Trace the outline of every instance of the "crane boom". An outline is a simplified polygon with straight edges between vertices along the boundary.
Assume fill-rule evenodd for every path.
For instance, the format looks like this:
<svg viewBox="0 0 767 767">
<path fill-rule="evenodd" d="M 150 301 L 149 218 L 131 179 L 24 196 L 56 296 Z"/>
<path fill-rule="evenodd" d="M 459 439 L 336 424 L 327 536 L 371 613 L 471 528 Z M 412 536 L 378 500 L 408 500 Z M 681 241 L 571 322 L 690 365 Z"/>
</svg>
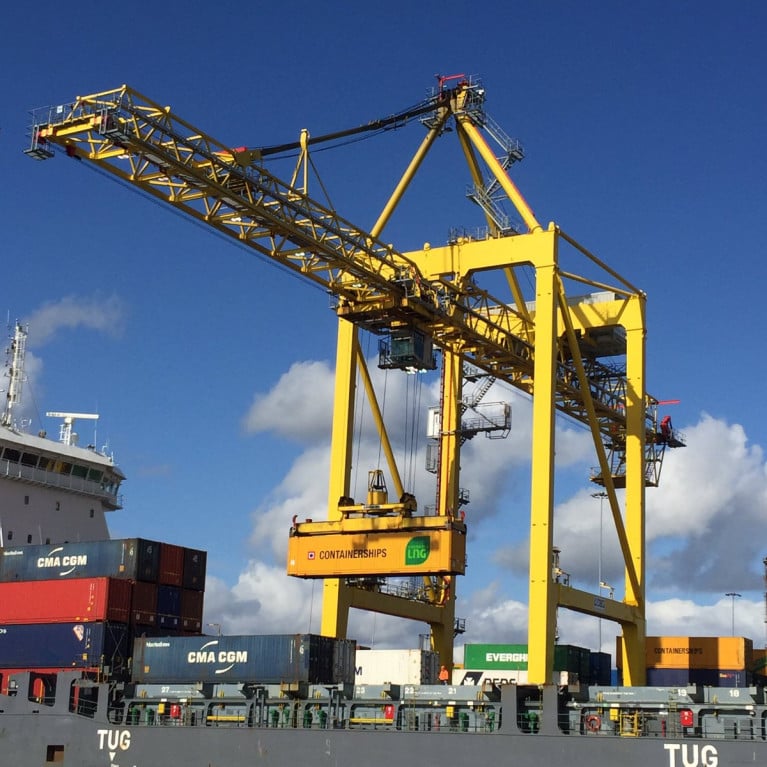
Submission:
<svg viewBox="0 0 767 767">
<path fill-rule="evenodd" d="M 322 286 L 336 298 L 338 315 L 376 333 L 401 325 L 418 328 L 431 336 L 435 345 L 459 353 L 476 366 L 526 392 L 532 393 L 534 324 L 528 313 L 496 298 L 472 282 L 428 278 L 415 261 L 271 174 L 248 149 L 233 150 L 126 85 L 116 89 L 78 98 L 72 103 L 35 114 L 29 155 L 42 160 L 53 155 L 51 148 L 58 145 L 70 156 L 88 161 L 113 175 Z M 625 379 L 593 358 L 590 363 L 590 390 L 603 434 L 610 438 L 625 425 Z M 555 406 L 578 421 L 590 422 L 575 367 L 565 358 L 558 363 Z M 417 113 L 431 111 L 435 116 L 464 111 L 459 89 L 443 91 Z M 626 283 L 612 289 L 619 295 L 629 295 L 636 291 Z M 657 432 L 651 416 L 647 419 L 648 434 Z"/>
</svg>

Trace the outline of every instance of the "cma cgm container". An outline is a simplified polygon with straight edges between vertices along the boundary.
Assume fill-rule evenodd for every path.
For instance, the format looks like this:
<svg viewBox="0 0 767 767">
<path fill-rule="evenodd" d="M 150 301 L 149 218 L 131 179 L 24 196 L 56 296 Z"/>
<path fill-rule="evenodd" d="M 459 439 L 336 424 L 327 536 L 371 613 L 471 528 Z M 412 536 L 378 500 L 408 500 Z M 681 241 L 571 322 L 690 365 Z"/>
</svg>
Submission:
<svg viewBox="0 0 767 767">
<path fill-rule="evenodd" d="M 129 627 L 123 624 L 100 622 L 89 623 L 73 622 L 67 623 L 32 624 L 0 624 L 0 668 L 88 668 L 107 665 L 116 673 L 125 667 L 129 651 Z"/>
<path fill-rule="evenodd" d="M 81 579 L 22 582 L 18 581 L 0 583 L 0 621 L 5 624 L 17 624 L 107 621 L 126 623 L 130 621 L 132 590 L 133 585 L 130 581 L 108 578 L 85 578 Z"/>
<path fill-rule="evenodd" d="M 355 684 L 378 685 L 389 683 L 402 684 L 439 684 L 439 656 L 436 652 L 413 649 L 391 650 L 357 650 L 355 664 Z"/>
<path fill-rule="evenodd" d="M 132 681 L 140 683 L 181 683 L 250 682 L 268 684 L 299 682 L 325 684 L 354 683 L 354 642 L 315 635 L 298 635 L 199 636 L 139 638 L 134 641 Z"/>
<path fill-rule="evenodd" d="M 111 540 L 10 547 L 0 548 L 0 582 L 96 577 L 109 577 L 133 580 L 157 582 L 159 571 L 160 543 L 143 539 L 116 539 Z"/>
</svg>

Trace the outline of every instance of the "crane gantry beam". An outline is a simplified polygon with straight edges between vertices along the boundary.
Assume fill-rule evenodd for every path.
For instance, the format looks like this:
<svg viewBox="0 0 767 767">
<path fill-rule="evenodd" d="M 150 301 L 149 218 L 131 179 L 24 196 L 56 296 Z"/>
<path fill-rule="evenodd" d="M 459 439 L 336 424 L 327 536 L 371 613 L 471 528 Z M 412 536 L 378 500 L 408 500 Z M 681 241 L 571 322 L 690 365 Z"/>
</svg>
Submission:
<svg viewBox="0 0 767 767">
<path fill-rule="evenodd" d="M 128 86 L 77 98 L 71 103 L 34 114 L 29 155 L 41 160 L 53 156 L 54 148 L 97 167 L 319 285 L 335 297 L 340 326 L 330 496 L 348 494 L 354 368 L 363 363 L 352 327 L 385 334 L 405 327 L 424 333 L 444 352 L 443 384 L 458 413 L 462 360 L 533 396 L 530 598 L 530 679 L 542 683 L 551 678 L 556 605 L 561 604 L 592 613 L 587 597 L 569 598 L 553 582 L 550 558 L 553 539 L 554 414 L 557 409 L 590 428 L 600 469 L 595 479 L 606 488 L 627 572 L 624 604 L 601 600 L 600 614 L 624 626 L 624 674 L 628 683 L 641 683 L 644 675 L 644 490 L 660 460 L 653 399 L 644 390 L 644 295 L 553 224 L 542 226 L 482 136 L 484 91 L 467 80 L 448 90 L 441 79 L 439 91 L 413 111 L 429 129 L 429 136 L 370 233 L 309 197 L 306 186 L 285 183 L 266 169 L 261 151 L 221 143 Z M 505 237 L 488 212 L 489 238 L 455 238 L 447 246 L 402 253 L 380 239 L 381 231 L 428 148 L 452 117 L 476 187 L 484 185 L 480 161 L 488 166 L 493 188 L 501 188 L 526 224 L 528 232 Z M 400 614 L 392 596 L 348 592 L 339 579 L 325 582 L 337 618 L 322 624 L 345 630 L 344 611 L 353 606 L 426 619 L 437 633 L 439 650 L 451 661 L 447 638 L 454 614 L 454 590 L 443 609 L 430 604 L 424 613 L 412 606 Z M 451 467 L 441 480 L 439 516 L 450 516 L 457 505 L 460 439 L 455 438 L 459 422 L 443 417 L 442 464 Z M 560 248 L 571 247 L 607 277 L 597 282 L 560 268 Z M 494 268 L 505 272 L 514 300 L 507 304 L 478 286 L 475 277 Z M 525 302 L 515 271 L 532 266 L 536 276 L 535 300 Z M 568 298 L 565 279 L 601 292 L 601 297 Z M 626 354 L 627 369 L 601 362 L 604 357 Z M 620 510 L 615 487 L 626 489 L 625 513 Z M 626 332 L 621 344 L 612 342 L 611 333 L 620 327 Z M 310 140 L 304 131 L 298 145 L 306 153 Z M 330 521 L 340 518 L 330 498 Z M 547 648 L 539 657 L 534 647 Z"/>
</svg>

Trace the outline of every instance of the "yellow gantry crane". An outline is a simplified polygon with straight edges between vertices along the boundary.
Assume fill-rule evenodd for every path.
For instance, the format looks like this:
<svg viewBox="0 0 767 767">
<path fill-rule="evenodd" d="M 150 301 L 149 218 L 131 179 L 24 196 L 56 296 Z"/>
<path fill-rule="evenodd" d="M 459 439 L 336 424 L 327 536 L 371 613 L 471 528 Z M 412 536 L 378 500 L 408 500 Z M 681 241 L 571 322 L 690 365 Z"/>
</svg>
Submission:
<svg viewBox="0 0 767 767">
<path fill-rule="evenodd" d="M 536 684 L 551 681 L 558 605 L 622 624 L 625 684 L 644 682 L 645 592 L 644 487 L 657 484 L 664 448 L 671 445 L 657 427 L 656 401 L 645 390 L 645 295 L 552 223 L 542 226 L 506 171 L 523 153 L 484 110 L 484 90 L 476 80 L 461 76 L 440 79 L 432 95 L 413 109 L 330 138 L 419 119 L 427 132 L 370 232 L 357 227 L 308 195 L 309 148 L 319 140 L 304 131 L 296 145 L 257 149 L 229 147 L 127 86 L 87 96 L 34 114 L 28 155 L 39 160 L 54 156 L 54 150 L 96 166 L 325 288 L 333 296 L 339 320 L 327 521 L 292 521 L 287 570 L 298 577 L 324 577 L 322 634 L 344 637 L 351 607 L 427 622 L 433 647 L 450 667 L 456 621 L 453 576 L 464 573 L 466 525 L 458 513 L 463 366 L 467 364 L 532 396 L 533 415 L 529 595 L 529 679 Z M 563 413 L 590 428 L 598 466 L 591 479 L 605 488 L 625 566 L 625 598 L 620 601 L 572 588 L 552 575 L 556 411 Z M 433 347 L 442 351 L 442 399 L 438 440 L 437 515 L 420 515 L 414 497 L 404 489 L 357 337 L 361 328 L 387 338 L 389 367 L 432 368 Z M 474 181 L 470 197 L 483 211 L 488 233 L 481 237 L 455 236 L 446 245 L 402 253 L 380 237 L 435 140 L 451 128 L 457 137 Z M 390 503 L 382 472 L 372 471 L 365 504 L 350 497 L 356 382 L 359 374 L 372 407 L 397 500 Z M 405 599 L 375 587 L 377 577 L 406 574 L 426 575 L 433 585 L 426 600 Z M 266 167 L 270 154 L 295 146 L 300 157 L 290 183 L 277 178 Z M 489 272 L 502 273 L 511 298 L 496 298 L 477 284 Z M 499 201 L 510 202 L 523 222 L 524 232 L 509 223 Z M 532 273 L 534 288 L 528 297 L 523 290 L 525 272 Z M 622 509 L 615 489 L 625 489 Z M 502 147 L 498 158 L 489 140 Z"/>
</svg>

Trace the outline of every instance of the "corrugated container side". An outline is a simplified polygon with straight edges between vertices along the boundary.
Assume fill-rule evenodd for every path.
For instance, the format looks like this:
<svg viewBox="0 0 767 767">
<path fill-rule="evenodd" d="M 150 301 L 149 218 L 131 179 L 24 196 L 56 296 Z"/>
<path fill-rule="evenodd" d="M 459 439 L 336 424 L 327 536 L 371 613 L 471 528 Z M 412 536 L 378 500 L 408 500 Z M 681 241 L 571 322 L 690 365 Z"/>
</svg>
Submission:
<svg viewBox="0 0 767 767">
<path fill-rule="evenodd" d="M 133 663 L 133 681 L 141 683 L 254 682 L 273 684 L 284 682 L 331 683 L 353 682 L 353 675 L 351 679 L 334 679 L 337 670 L 333 668 L 335 642 L 345 642 L 315 635 L 294 635 L 207 636 L 139 638 L 134 642 Z"/>
<path fill-rule="evenodd" d="M 158 578 L 158 583 L 172 586 L 181 587 L 183 582 L 184 564 L 184 548 L 173 544 L 166 543 L 162 543 L 160 551 L 160 560 Z"/>
<path fill-rule="evenodd" d="M 145 539 L 116 539 L 111 540 L 11 547 L 0 548 L 0 578 L 1 582 L 52 580 L 82 578 L 107 577 L 134 580 L 156 581 L 159 567 L 159 544 Z"/>
<path fill-rule="evenodd" d="M 646 638 L 646 668 L 703 669 L 750 669 L 753 664 L 753 643 L 751 639 L 743 637 L 710 637 L 655 636 Z M 622 637 L 618 635 L 616 658 L 619 668 L 622 661 L 621 653 Z"/>
<path fill-rule="evenodd" d="M 528 644 L 465 644 L 464 649 L 464 667 L 477 669 L 526 670 L 528 658 Z"/>
<path fill-rule="evenodd" d="M 414 649 L 402 649 L 400 650 L 356 650 L 355 684 L 379 685 L 387 683 L 402 684 L 438 684 L 438 653 Z"/>
<path fill-rule="evenodd" d="M 157 585 L 154 583 L 136 581 L 133 586 L 133 593 L 130 623 L 143 626 L 155 626 L 157 622 Z"/>
<path fill-rule="evenodd" d="M 202 627 L 202 621 L 204 605 L 204 592 L 190 589 L 182 589 L 181 594 L 181 605 L 180 610 L 181 624 L 181 628 L 188 631 L 194 631 L 199 632 Z"/>
<path fill-rule="evenodd" d="M 670 686 L 700 685 L 718 687 L 747 687 L 750 683 L 749 674 L 744 670 L 702 669 L 698 668 L 690 669 L 666 668 L 647 668 L 647 686 L 665 687 Z"/>
<path fill-rule="evenodd" d="M 14 581 L 0 584 L 0 622 L 7 624 L 24 624 L 70 622 L 110 621 L 129 623 L 132 586 L 130 581 L 108 578 L 88 578 L 84 579 L 35 581 L 26 582 Z"/>
<path fill-rule="evenodd" d="M 0 667 L 11 668 L 42 668 L 46 667 L 77 668 L 95 667 L 104 664 L 116 671 L 124 668 L 128 657 L 130 629 L 126 625 L 101 622 L 85 623 L 13 624 L 0 625 Z"/>
<path fill-rule="evenodd" d="M 611 657 L 609 653 L 599 652 L 590 652 L 589 684 L 607 686 L 611 685 Z"/>
<path fill-rule="evenodd" d="M 205 589 L 207 552 L 200 550 L 185 548 L 184 553 L 183 578 L 182 586 L 188 589 L 203 590 Z"/>
</svg>

